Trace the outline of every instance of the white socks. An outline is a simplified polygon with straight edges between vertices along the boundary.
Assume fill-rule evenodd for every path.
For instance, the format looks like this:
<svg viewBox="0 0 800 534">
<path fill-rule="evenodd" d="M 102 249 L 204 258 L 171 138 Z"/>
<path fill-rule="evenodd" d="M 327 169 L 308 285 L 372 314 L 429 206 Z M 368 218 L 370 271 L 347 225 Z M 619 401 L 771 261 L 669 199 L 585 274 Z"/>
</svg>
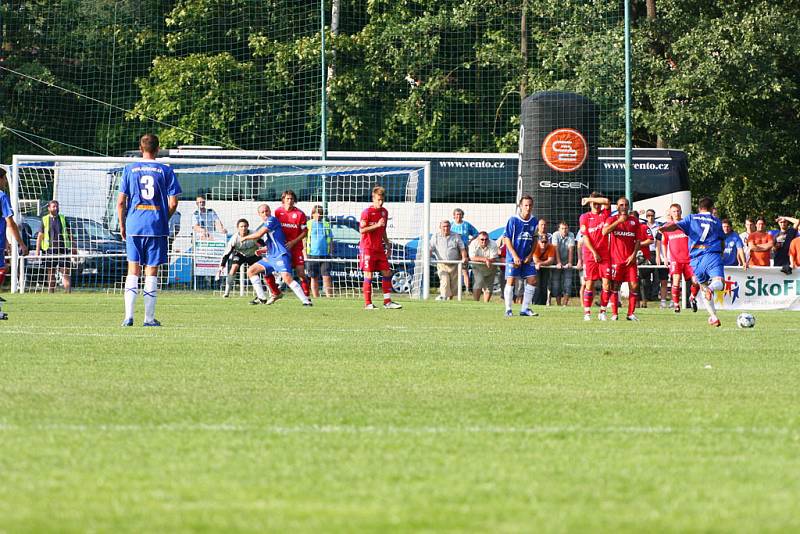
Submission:
<svg viewBox="0 0 800 534">
<path fill-rule="evenodd" d="M 292 280 L 289 286 L 297 297 L 299 299 L 304 303 L 308 302 L 309 300 L 305 295 L 300 284 L 296 280 Z"/>
<path fill-rule="evenodd" d="M 125 312 L 125 320 L 132 320 L 134 316 L 134 310 L 135 304 L 138 294 L 138 282 L 139 278 L 138 276 L 129 274 L 126 279 L 125 286 L 124 300 Z"/>
<path fill-rule="evenodd" d="M 256 293 L 257 297 L 261 300 L 266 300 L 266 295 L 259 275 L 250 276 L 250 280 Z"/>
<path fill-rule="evenodd" d="M 506 311 L 510 311 L 512 309 L 514 292 L 514 284 L 506 284 L 504 288 L 504 298 Z"/>
<path fill-rule="evenodd" d="M 234 275 L 228 274 L 226 277 L 225 295 L 229 293 L 233 285 L 234 279 Z"/>
<path fill-rule="evenodd" d="M 145 312 L 145 316 L 144 321 L 147 323 L 154 321 L 155 317 L 155 312 L 157 293 L 158 280 L 156 276 L 146 276 L 144 284 L 143 293 Z"/>
<path fill-rule="evenodd" d="M 717 278 L 714 278 L 708 285 L 709 289 L 713 291 L 719 291 L 723 290 L 724 286 L 724 284 L 722 280 Z"/>
<path fill-rule="evenodd" d="M 525 311 L 528 310 L 531 303 L 533 299 L 536 286 L 525 283 L 521 311 Z"/>
<path fill-rule="evenodd" d="M 701 290 L 698 295 L 702 295 L 703 304 L 706 309 L 711 317 L 716 317 L 716 312 L 715 307 L 713 301 L 713 293 L 711 299 L 706 298 L 705 291 Z M 708 285 L 709 288 L 712 288 L 713 283 Z"/>
</svg>

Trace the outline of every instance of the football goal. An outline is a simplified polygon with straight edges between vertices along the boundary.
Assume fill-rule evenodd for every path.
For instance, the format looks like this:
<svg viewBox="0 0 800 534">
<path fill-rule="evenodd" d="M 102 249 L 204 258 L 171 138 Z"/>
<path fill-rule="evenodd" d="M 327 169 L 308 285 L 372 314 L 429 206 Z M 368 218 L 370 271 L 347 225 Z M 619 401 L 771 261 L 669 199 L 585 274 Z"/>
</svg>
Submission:
<svg viewBox="0 0 800 534">
<path fill-rule="evenodd" d="M 226 276 L 220 276 L 220 264 L 228 240 L 237 230 L 237 222 L 246 218 L 252 231 L 262 224 L 256 208 L 266 202 L 274 212 L 280 205 L 283 191 L 294 191 L 299 209 L 310 219 L 315 208 L 323 210 L 323 224 L 330 229 L 329 257 L 307 259 L 306 271 L 329 273 L 332 296 L 360 296 L 363 275 L 358 267 L 360 213 L 371 204 L 371 189 L 378 184 L 386 189 L 387 233 L 392 244 L 389 257 L 393 272 L 393 290 L 417 298 L 429 297 L 430 261 L 428 251 L 430 225 L 430 162 L 421 161 L 355 161 L 159 158 L 173 167 L 183 190 L 176 213 L 170 221 L 169 264 L 160 270 L 161 289 L 222 291 Z M 119 237 L 116 204 L 119 184 L 125 165 L 138 160 L 130 158 L 45 156 L 16 155 L 13 159 L 10 188 L 12 204 L 24 238 L 32 253 L 22 258 L 14 251 L 12 259 L 12 291 L 37 292 L 58 290 L 62 286 L 119 292 L 123 286 L 127 266 L 124 241 Z M 47 249 L 45 235 L 46 218 L 51 215 L 53 200 L 57 201 L 58 213 L 66 223 L 66 245 L 59 250 Z M 231 295 L 250 293 L 245 277 L 237 273 Z M 319 290 L 324 292 L 324 282 L 320 275 Z M 309 267 L 317 262 L 322 269 Z"/>
</svg>

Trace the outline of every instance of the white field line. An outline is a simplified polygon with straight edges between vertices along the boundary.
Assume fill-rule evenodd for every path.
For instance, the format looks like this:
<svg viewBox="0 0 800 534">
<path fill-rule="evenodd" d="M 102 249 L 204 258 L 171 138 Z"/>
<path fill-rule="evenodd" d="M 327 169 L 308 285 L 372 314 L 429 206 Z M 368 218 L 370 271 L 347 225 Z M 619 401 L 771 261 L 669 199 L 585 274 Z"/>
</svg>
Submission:
<svg viewBox="0 0 800 534">
<path fill-rule="evenodd" d="M 740 427 L 702 426 L 681 427 L 663 426 L 593 426 L 567 425 L 518 427 L 512 426 L 434 426 L 412 427 L 395 426 L 311 425 L 282 426 L 276 425 L 264 426 L 217 423 L 170 423 L 149 425 L 131 424 L 63 424 L 59 423 L 24 425 L 0 423 L 0 432 L 32 431 L 101 432 L 207 432 L 255 433 L 278 435 L 307 434 L 426 435 L 474 434 L 497 435 L 550 435 L 563 434 L 586 435 L 604 434 L 645 435 L 721 434 L 742 435 L 782 435 L 800 439 L 800 427 Z"/>
</svg>

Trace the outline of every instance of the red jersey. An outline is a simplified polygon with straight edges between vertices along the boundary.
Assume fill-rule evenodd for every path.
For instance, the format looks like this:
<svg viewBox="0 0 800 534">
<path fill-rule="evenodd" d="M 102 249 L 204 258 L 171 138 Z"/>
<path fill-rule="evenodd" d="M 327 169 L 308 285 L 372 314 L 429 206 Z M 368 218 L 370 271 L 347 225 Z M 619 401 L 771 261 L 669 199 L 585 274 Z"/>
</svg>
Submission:
<svg viewBox="0 0 800 534">
<path fill-rule="evenodd" d="M 642 234 L 641 224 L 636 218 L 628 216 L 625 221 L 620 223 L 613 229 L 609 235 L 610 251 L 612 264 L 616 264 L 625 263 L 629 257 L 637 251 L 635 248 L 636 242 Z M 620 218 L 618 214 L 607 219 L 605 225 L 607 226 L 614 223 Z"/>
<path fill-rule="evenodd" d="M 669 232 L 662 232 L 664 244 L 668 252 L 670 262 L 686 263 L 686 264 L 690 263 L 688 237 L 680 228 Z"/>
<path fill-rule="evenodd" d="M 610 261 L 609 242 L 607 236 L 602 236 L 602 229 L 611 212 L 607 209 L 603 209 L 598 213 L 587 212 L 581 215 L 578 223 L 583 235 L 583 239 L 589 241 L 600 256 L 602 263 Z M 584 246 L 583 251 L 584 259 L 589 259 L 594 262 L 594 257 L 590 250 Z M 583 227 L 587 229 L 583 233 Z"/>
<path fill-rule="evenodd" d="M 385 207 L 377 208 L 371 206 L 363 210 L 360 219 L 360 227 L 372 226 L 382 219 L 385 221 L 384 227 L 380 227 L 370 232 L 361 234 L 360 246 L 360 250 L 365 253 L 383 253 L 384 249 L 384 237 L 386 234 L 386 223 L 388 223 L 388 212 Z"/>
<path fill-rule="evenodd" d="M 640 224 L 640 228 L 641 232 L 639 238 L 640 242 L 642 242 L 655 239 L 652 233 L 647 224 Z M 651 254 L 650 245 L 643 246 L 639 246 L 645 260 L 650 261 L 652 256 Z"/>
<path fill-rule="evenodd" d="M 295 207 L 290 210 L 286 210 L 282 205 L 275 210 L 274 215 L 280 223 L 287 242 L 294 240 L 306 229 L 307 217 L 302 211 Z M 300 241 L 291 248 L 295 248 L 302 245 L 302 241 Z"/>
</svg>

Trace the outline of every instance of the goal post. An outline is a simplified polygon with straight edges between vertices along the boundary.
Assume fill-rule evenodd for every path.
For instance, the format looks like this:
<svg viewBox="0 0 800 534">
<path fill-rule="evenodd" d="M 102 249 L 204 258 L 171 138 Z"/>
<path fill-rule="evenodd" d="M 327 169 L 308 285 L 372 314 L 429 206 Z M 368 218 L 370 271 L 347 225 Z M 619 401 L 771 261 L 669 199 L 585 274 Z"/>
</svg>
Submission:
<svg viewBox="0 0 800 534">
<path fill-rule="evenodd" d="M 274 211 L 280 204 L 281 193 L 291 188 L 297 196 L 297 207 L 310 218 L 313 205 L 323 205 L 334 232 L 334 255 L 330 259 L 337 296 L 359 296 L 364 275 L 358 270 L 358 222 L 361 211 L 371 203 L 371 189 L 378 184 L 387 189 L 386 206 L 390 214 L 387 233 L 392 245 L 390 263 L 395 271 L 392 288 L 426 300 L 429 296 L 430 272 L 430 163 L 426 161 L 373 161 L 188 158 L 158 158 L 173 168 L 182 187 L 175 225 L 171 225 L 169 266 L 160 273 L 160 286 L 171 289 L 215 289 L 219 287 L 213 278 L 228 236 L 235 232 L 237 219 L 248 219 L 252 231 L 261 223 L 257 215 L 257 206 L 266 202 Z M 72 286 L 116 291 L 123 287 L 126 262 L 115 209 L 118 188 L 124 166 L 144 159 L 131 158 L 14 155 L 9 189 L 16 219 L 27 235 L 22 236 L 33 252 L 36 248 L 36 233 L 41 233 L 48 200 L 57 200 L 73 235 L 73 249 L 58 254 L 18 256 L 15 250 L 12 260 L 12 291 L 45 291 L 64 281 L 64 272 L 69 272 Z M 197 196 L 203 196 L 221 224 L 202 237 L 193 230 Z"/>
</svg>

